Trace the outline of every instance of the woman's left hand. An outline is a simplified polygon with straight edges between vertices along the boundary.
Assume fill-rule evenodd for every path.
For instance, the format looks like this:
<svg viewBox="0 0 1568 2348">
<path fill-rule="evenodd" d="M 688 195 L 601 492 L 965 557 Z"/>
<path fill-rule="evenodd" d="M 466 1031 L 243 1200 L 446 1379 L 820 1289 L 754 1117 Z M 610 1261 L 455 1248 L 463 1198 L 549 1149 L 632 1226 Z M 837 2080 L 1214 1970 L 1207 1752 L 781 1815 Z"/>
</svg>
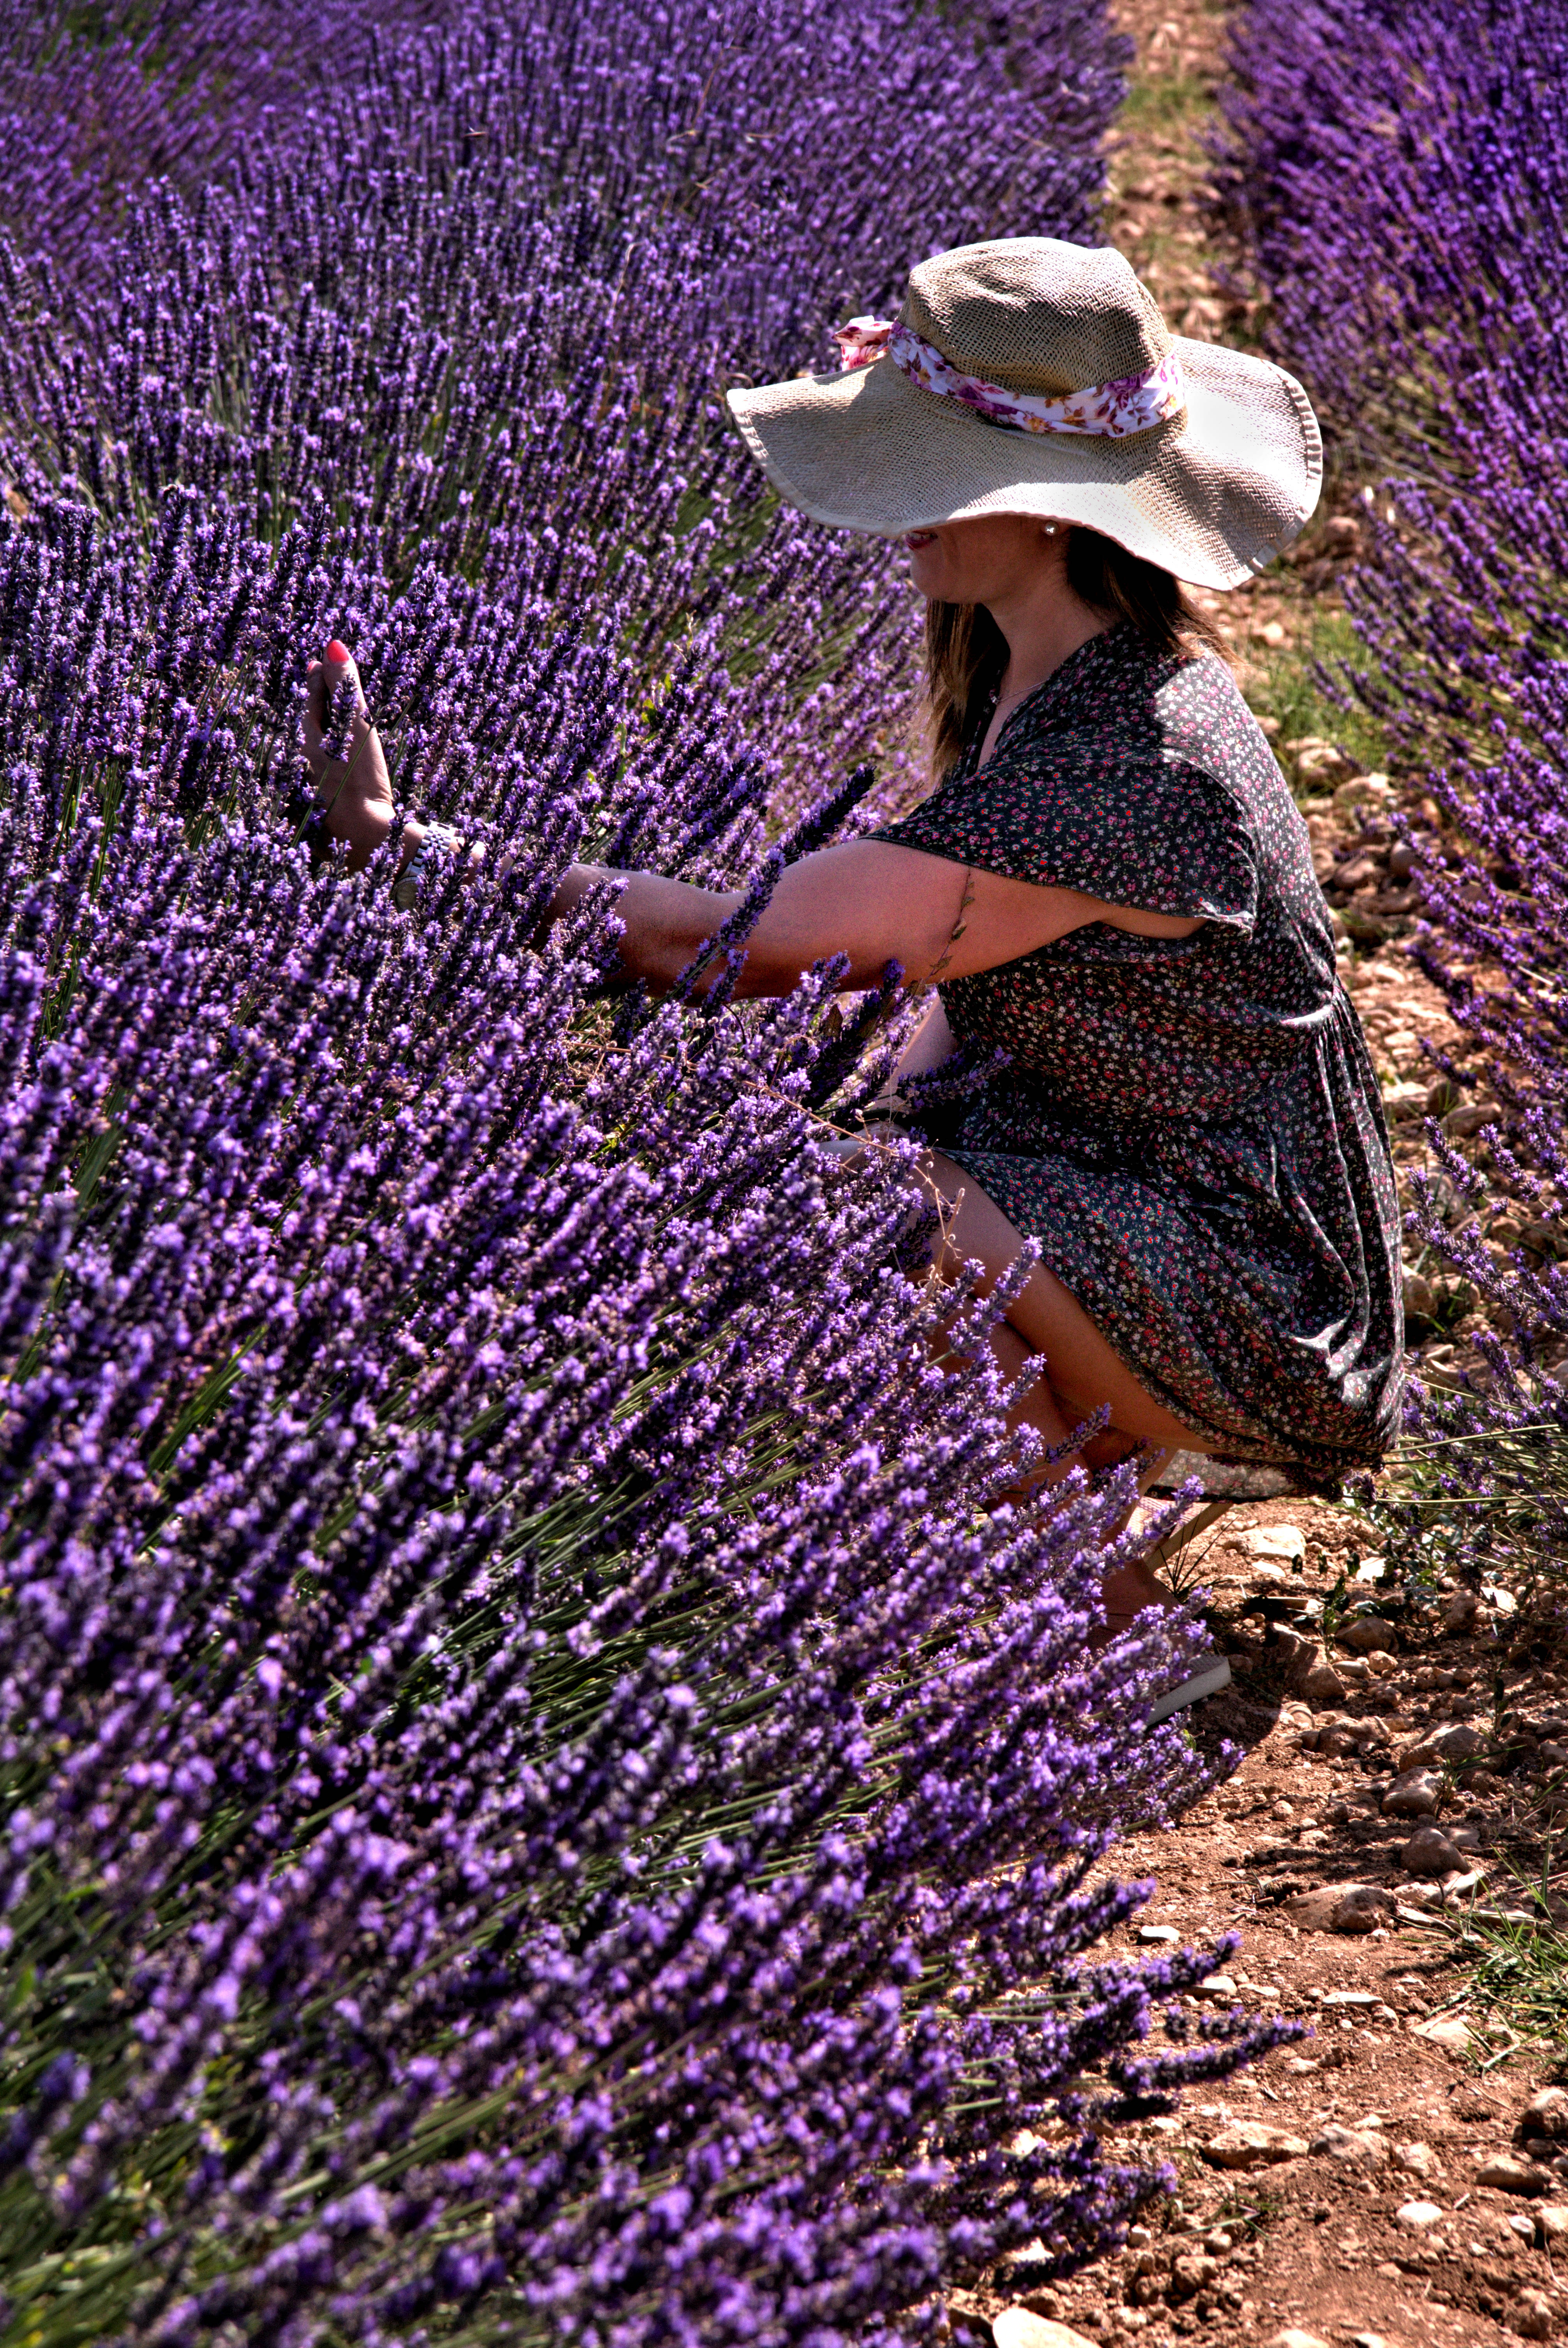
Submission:
<svg viewBox="0 0 1568 2348">
<path fill-rule="evenodd" d="M 348 846 L 348 870 L 360 870 L 392 831 L 395 803 L 381 739 L 371 719 L 355 664 L 347 647 L 335 638 L 327 645 L 323 659 L 307 664 L 308 694 L 303 726 L 303 749 L 314 782 L 327 837 Z M 353 705 L 345 757 L 334 757 L 328 755 L 326 737 L 333 696 L 345 680 L 353 695 Z M 409 861 L 424 837 L 424 827 L 412 822 L 405 825 L 400 869 Z"/>
</svg>

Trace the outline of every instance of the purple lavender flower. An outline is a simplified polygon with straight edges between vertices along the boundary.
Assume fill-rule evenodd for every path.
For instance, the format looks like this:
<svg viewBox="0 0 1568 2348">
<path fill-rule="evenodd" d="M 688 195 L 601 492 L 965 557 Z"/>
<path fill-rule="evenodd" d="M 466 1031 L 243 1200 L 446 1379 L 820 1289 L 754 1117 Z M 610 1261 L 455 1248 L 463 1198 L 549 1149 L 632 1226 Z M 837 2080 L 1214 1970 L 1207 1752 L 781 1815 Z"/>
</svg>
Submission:
<svg viewBox="0 0 1568 2348">
<path fill-rule="evenodd" d="M 1212 1767 L 1146 1711 L 1200 1636 L 1183 1622 L 1089 1651 L 1101 1568 L 1128 1494 L 1071 1481 L 1033 1511 L 1000 1503 L 1022 1465 L 979 1332 L 959 1376 L 931 1367 L 920 1210 L 896 1151 L 846 1173 L 821 1116 L 875 1079 L 893 990 L 839 1027 L 830 968 L 778 1004 L 608 1005 L 612 891 L 539 942 L 539 918 L 562 864 L 581 852 L 755 886 L 861 798 L 897 795 L 913 613 L 882 560 L 783 515 L 718 426 L 723 373 L 807 364 L 845 302 L 879 299 L 919 250 L 1004 221 L 1088 233 L 1120 54 L 1095 11 L 693 5 L 659 15 L 451 12 L 376 35 L 346 9 L 338 72 L 301 98 L 294 20 L 257 11 L 233 31 L 278 77 L 211 80 L 213 15 L 160 17 L 167 50 L 30 50 L 39 87 L 97 92 L 131 69 L 172 126 L 151 188 L 110 144 L 68 155 L 93 196 L 78 237 L 40 209 L 34 252 L 6 251 L 0 535 L 0 1318 L 5 1374 L 0 1506 L 0 2288 L 30 2338 L 281 2342 L 577 2333 L 610 2316 L 621 2341 L 914 2337 L 944 2288 L 1039 2239 L 1055 2272 L 1101 2250 L 1166 2177 L 1112 2149 L 1120 2120 L 1272 2044 L 1274 2025 L 1225 2022 L 1187 2044 L 1165 2018 L 1215 1952 L 1131 1968 L 1088 1956 L 1144 1894 L 1103 1872 L 1118 1828 L 1179 1810 Z M 313 852 L 296 747 L 302 655 L 336 633 L 354 646 L 405 812 L 453 818 L 487 854 L 394 904 L 388 851 L 354 877 Z"/>
</svg>

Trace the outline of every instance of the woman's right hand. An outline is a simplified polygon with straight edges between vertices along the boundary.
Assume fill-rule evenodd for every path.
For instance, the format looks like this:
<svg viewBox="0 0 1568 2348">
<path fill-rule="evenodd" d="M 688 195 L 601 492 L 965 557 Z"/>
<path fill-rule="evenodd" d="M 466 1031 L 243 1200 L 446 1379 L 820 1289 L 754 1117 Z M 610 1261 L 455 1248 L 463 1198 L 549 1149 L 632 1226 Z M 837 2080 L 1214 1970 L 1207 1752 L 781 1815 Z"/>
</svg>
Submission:
<svg viewBox="0 0 1568 2348">
<path fill-rule="evenodd" d="M 361 870 L 389 835 L 394 820 L 394 802 L 386 762 L 377 731 L 372 723 L 354 658 L 344 644 L 335 638 L 329 643 L 322 660 L 308 663 L 303 744 L 327 837 L 348 846 L 348 870 Z M 345 757 L 330 757 L 325 745 L 333 696 L 345 679 L 354 696 Z M 412 859 L 425 835 L 424 826 L 409 821 L 404 829 L 399 870 Z"/>
</svg>

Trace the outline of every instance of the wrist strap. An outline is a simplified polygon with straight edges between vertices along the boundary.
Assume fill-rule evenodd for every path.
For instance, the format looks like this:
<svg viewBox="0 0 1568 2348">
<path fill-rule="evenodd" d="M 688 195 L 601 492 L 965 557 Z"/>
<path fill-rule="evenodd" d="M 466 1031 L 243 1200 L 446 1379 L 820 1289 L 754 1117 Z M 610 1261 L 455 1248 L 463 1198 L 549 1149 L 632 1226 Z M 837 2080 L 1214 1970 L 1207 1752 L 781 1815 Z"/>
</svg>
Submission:
<svg viewBox="0 0 1568 2348">
<path fill-rule="evenodd" d="M 445 823 L 432 822 L 427 828 L 414 855 L 395 882 L 393 890 L 394 901 L 400 910 L 410 910 L 415 902 L 423 868 L 458 853 L 462 846 L 461 837 L 455 828 Z"/>
</svg>

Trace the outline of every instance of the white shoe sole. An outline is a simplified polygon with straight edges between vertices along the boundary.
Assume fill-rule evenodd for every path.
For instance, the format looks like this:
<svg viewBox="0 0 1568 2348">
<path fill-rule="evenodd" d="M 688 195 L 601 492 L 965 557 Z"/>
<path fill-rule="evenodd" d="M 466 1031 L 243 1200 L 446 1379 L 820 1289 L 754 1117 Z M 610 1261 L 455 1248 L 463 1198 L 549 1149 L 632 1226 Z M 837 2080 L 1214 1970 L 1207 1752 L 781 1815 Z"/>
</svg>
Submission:
<svg viewBox="0 0 1568 2348">
<path fill-rule="evenodd" d="M 1150 1711 L 1150 1725 L 1160 1724 L 1181 1710 L 1191 1706 L 1224 1690 L 1232 1684 L 1232 1672 L 1228 1662 L 1224 1656 L 1215 1656 L 1201 1667 L 1193 1676 L 1158 1697 Z"/>
</svg>

